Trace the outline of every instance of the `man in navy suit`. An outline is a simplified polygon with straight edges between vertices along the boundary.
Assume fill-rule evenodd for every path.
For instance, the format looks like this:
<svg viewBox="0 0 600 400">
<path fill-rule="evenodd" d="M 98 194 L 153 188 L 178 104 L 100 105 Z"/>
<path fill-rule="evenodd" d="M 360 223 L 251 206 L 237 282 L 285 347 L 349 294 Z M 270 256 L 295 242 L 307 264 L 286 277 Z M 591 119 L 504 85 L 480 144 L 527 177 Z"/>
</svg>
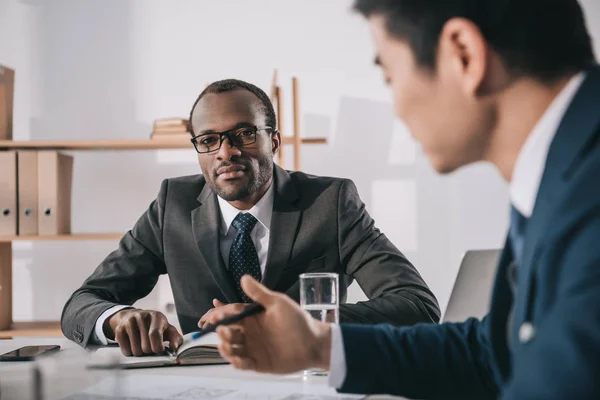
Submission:
<svg viewBox="0 0 600 400">
<path fill-rule="evenodd" d="M 600 75 L 579 3 L 573 0 L 358 0 L 354 7 L 368 18 L 380 65 L 393 92 L 395 113 L 407 124 L 436 169 L 443 174 L 479 160 L 493 163 L 510 186 L 511 224 L 497 274 L 490 311 L 483 320 L 399 328 L 389 326 L 329 325 L 309 318 L 292 300 L 268 290 L 246 276 L 242 286 L 249 296 L 266 307 L 266 312 L 230 327 L 220 327 L 221 352 L 238 368 L 283 374 L 310 367 L 330 369 L 330 383 L 342 392 L 394 394 L 417 398 L 600 399 Z"/>
</svg>

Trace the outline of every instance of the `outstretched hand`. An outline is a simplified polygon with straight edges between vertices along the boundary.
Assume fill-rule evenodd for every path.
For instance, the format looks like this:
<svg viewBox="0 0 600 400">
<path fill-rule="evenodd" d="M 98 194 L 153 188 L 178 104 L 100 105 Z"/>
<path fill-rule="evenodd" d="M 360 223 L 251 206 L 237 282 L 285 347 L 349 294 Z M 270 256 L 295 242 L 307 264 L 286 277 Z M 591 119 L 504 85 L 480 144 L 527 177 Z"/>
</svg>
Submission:
<svg viewBox="0 0 600 400">
<path fill-rule="evenodd" d="M 331 328 L 329 324 L 318 321 L 302 310 L 298 304 L 284 294 L 273 292 L 249 276 L 243 276 L 241 283 L 244 292 L 254 301 L 264 306 L 264 312 L 248 317 L 235 325 L 221 326 L 216 330 L 221 339 L 219 350 L 222 356 L 232 363 L 233 367 L 261 372 L 284 374 L 310 368 L 329 369 L 329 363 L 331 344 Z M 217 307 L 212 313 L 217 320 L 221 320 L 228 315 Z"/>
</svg>

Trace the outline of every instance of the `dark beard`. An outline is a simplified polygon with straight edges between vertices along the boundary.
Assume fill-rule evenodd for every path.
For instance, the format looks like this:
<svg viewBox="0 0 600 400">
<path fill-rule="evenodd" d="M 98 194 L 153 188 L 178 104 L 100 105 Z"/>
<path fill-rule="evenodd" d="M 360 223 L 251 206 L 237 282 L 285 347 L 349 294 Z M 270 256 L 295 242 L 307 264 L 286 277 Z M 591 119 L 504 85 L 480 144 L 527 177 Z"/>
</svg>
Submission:
<svg viewBox="0 0 600 400">
<path fill-rule="evenodd" d="M 269 155 L 265 155 L 258 159 L 258 171 L 255 171 L 251 166 L 245 165 L 248 181 L 247 185 L 224 189 L 215 183 L 217 178 L 216 172 L 208 182 L 210 186 L 217 194 L 220 197 L 227 201 L 237 201 L 246 199 L 260 191 L 263 186 L 270 180 L 273 172 L 273 158 Z"/>
</svg>

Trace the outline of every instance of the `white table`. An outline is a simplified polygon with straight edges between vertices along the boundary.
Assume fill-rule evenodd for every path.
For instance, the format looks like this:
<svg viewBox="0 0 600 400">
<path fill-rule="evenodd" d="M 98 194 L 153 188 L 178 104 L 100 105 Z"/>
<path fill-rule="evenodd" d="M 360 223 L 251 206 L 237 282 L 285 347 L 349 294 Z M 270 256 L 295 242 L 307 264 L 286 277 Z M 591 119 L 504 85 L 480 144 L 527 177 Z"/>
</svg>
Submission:
<svg viewBox="0 0 600 400">
<path fill-rule="evenodd" d="M 0 362 L 0 399 L 28 400 L 34 398 L 33 388 L 34 365 L 37 363 L 42 374 L 42 384 L 44 396 L 44 400 L 58 400 L 81 391 L 105 378 L 117 374 L 152 374 L 186 376 L 200 376 L 204 378 L 239 379 L 260 381 L 268 385 L 269 382 L 290 382 L 301 383 L 305 385 L 327 385 L 327 377 L 313 377 L 305 378 L 302 373 L 280 376 L 235 370 L 231 365 L 173 367 L 114 371 L 108 370 L 92 370 L 84 368 L 90 354 L 74 343 L 64 338 L 19 338 L 10 340 L 0 340 L 0 354 L 7 352 L 25 345 L 57 344 L 61 346 L 61 351 L 55 355 L 49 356 L 35 362 Z M 393 398 L 388 396 L 370 396 L 369 399 L 388 399 Z"/>
</svg>

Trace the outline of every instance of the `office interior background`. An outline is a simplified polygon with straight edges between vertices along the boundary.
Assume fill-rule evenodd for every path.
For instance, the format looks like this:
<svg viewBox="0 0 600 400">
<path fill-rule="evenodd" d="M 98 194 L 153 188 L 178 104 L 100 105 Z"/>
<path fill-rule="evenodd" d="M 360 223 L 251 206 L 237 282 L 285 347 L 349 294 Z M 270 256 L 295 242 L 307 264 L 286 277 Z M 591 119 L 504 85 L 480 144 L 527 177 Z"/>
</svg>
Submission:
<svg viewBox="0 0 600 400">
<path fill-rule="evenodd" d="M 231 77 L 247 80 L 269 91 L 273 69 L 277 69 L 286 99 L 283 132 L 291 132 L 290 77 L 297 76 L 300 86 L 301 128 L 303 137 L 328 137 L 329 144 L 302 146 L 302 171 L 314 174 L 352 178 L 378 227 L 409 257 L 434 292 L 444 311 L 463 253 L 468 249 L 502 247 L 508 223 L 508 191 L 497 172 L 488 165 L 476 165 L 444 177 L 437 176 L 402 124 L 394 120 L 389 92 L 372 60 L 374 55 L 366 22 L 350 11 L 351 0 L 0 0 L 0 63 L 15 69 L 14 140 L 148 138 L 155 118 L 186 117 L 197 95 L 212 81 Z M 195 151 L 190 149 L 135 152 L 80 152 L 75 156 L 72 213 L 72 232 L 127 232 L 155 197 L 163 178 L 200 173 Z M 118 243 L 114 241 L 18 242 L 13 243 L 13 320 L 57 320 L 68 297 Z M 600 57 L 600 0 L 581 0 L 597 53 Z M 139 306 L 163 311 L 172 298 L 166 277 Z M 355 283 L 347 300 L 356 302 L 366 297 Z M 292 158 L 283 167 L 292 168 Z"/>
</svg>

